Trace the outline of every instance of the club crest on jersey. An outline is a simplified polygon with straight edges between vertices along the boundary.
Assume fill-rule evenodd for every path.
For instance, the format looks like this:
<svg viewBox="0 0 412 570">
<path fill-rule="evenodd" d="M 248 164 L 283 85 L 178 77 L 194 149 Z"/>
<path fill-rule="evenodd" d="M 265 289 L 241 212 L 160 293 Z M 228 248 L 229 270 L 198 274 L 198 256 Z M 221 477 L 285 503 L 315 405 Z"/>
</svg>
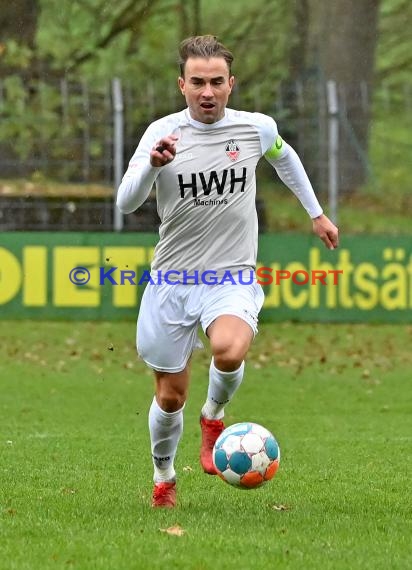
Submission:
<svg viewBox="0 0 412 570">
<path fill-rule="evenodd" d="M 230 160 L 234 162 L 238 159 L 240 153 L 240 149 L 238 144 L 234 139 L 230 139 L 226 144 L 225 150 L 226 154 L 230 159 Z"/>
</svg>

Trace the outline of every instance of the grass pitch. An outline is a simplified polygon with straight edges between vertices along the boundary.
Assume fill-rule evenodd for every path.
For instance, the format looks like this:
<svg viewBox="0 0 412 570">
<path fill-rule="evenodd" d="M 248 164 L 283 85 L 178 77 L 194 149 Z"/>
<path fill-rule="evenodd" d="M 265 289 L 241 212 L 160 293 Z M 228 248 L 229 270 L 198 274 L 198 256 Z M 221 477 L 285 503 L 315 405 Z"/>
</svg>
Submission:
<svg viewBox="0 0 412 570">
<path fill-rule="evenodd" d="M 244 383 L 227 410 L 226 424 L 249 420 L 263 424 L 277 436 L 282 452 L 280 469 L 274 480 L 259 490 L 243 491 L 226 486 L 220 479 L 203 474 L 198 463 L 199 436 L 198 415 L 207 389 L 208 350 L 198 352 L 194 358 L 191 391 L 185 412 L 185 429 L 177 460 L 179 508 L 169 511 L 150 509 L 151 484 L 147 413 L 153 393 L 152 373 L 134 356 L 134 323 L 46 323 L 1 322 L 0 527 L 0 568 L 6 570 L 93 569 L 139 570 L 172 569 L 181 570 L 306 569 L 403 569 L 412 568 L 410 470 L 412 422 L 411 417 L 412 326 L 392 326 L 279 324 L 263 325 L 249 356 Z"/>
</svg>

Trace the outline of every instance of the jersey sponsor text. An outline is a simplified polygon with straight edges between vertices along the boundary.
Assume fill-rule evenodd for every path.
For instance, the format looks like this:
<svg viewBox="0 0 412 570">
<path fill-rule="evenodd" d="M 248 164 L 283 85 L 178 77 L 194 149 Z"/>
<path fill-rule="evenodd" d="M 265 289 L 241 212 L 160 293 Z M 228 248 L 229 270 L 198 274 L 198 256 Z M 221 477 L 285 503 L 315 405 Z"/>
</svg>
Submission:
<svg viewBox="0 0 412 570">
<path fill-rule="evenodd" d="M 185 191 L 191 192 L 192 198 L 197 198 L 199 190 L 203 190 L 204 195 L 208 196 L 215 187 L 217 195 L 222 195 L 227 187 L 229 187 L 229 193 L 234 193 L 236 189 L 240 189 L 240 192 L 244 192 L 247 180 L 247 168 L 243 166 L 241 173 L 234 168 L 227 169 L 223 169 L 220 178 L 218 172 L 213 170 L 208 173 L 208 179 L 206 174 L 202 172 L 190 174 L 190 179 L 185 179 L 182 174 L 178 174 L 178 180 L 181 198 L 185 198 Z"/>
</svg>

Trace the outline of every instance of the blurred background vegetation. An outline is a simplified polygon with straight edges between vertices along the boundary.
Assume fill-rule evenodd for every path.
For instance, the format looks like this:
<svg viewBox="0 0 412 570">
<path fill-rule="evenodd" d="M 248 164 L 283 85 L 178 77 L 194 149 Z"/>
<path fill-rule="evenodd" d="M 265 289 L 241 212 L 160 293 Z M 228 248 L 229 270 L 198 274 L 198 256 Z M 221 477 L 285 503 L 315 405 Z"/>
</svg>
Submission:
<svg viewBox="0 0 412 570">
<path fill-rule="evenodd" d="M 113 115 L 112 82 L 115 77 L 121 80 L 125 109 L 125 166 L 147 124 L 159 116 L 185 107 L 177 88 L 177 45 L 187 35 L 210 33 L 218 36 L 235 54 L 234 71 L 237 82 L 230 106 L 270 113 L 278 123 L 280 132 L 299 152 L 318 193 L 326 198 L 328 187 L 327 151 L 328 124 L 326 82 L 336 81 L 339 97 L 339 183 L 340 219 L 353 231 L 412 232 L 406 214 L 412 206 L 410 189 L 412 108 L 412 39 L 408 22 L 412 21 L 412 2 L 406 0 L 239 0 L 235 3 L 222 0 L 82 0 L 0 0 L 0 194 L 72 192 L 74 184 L 82 183 L 80 194 L 111 193 L 113 182 Z M 268 228 L 273 230 L 298 228 L 302 217 L 286 192 L 273 193 L 273 172 L 261 165 L 261 194 L 268 205 Z"/>
</svg>

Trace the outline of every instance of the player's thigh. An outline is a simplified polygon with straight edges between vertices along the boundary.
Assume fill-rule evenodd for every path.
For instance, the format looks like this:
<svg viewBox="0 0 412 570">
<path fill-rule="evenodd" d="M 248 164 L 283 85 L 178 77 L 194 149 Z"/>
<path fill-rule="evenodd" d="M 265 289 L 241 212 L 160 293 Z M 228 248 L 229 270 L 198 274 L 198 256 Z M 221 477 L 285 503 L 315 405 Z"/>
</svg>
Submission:
<svg viewBox="0 0 412 570">
<path fill-rule="evenodd" d="M 258 330 L 258 316 L 264 300 L 263 290 L 259 284 L 254 283 L 250 285 L 226 285 L 216 288 L 209 293 L 202 315 L 202 325 L 210 340 L 213 353 L 227 351 L 241 355 L 242 360 Z"/>
<path fill-rule="evenodd" d="M 219 285 L 211 287 L 204 286 L 205 290 L 201 316 L 201 324 L 204 331 L 208 334 L 208 330 L 211 324 L 219 317 L 223 315 L 230 315 L 235 316 L 247 323 L 252 330 L 254 336 L 258 331 L 258 316 L 264 301 L 264 295 L 262 287 L 257 283 L 244 285 L 240 284 L 235 285 L 229 284 Z"/>
</svg>

